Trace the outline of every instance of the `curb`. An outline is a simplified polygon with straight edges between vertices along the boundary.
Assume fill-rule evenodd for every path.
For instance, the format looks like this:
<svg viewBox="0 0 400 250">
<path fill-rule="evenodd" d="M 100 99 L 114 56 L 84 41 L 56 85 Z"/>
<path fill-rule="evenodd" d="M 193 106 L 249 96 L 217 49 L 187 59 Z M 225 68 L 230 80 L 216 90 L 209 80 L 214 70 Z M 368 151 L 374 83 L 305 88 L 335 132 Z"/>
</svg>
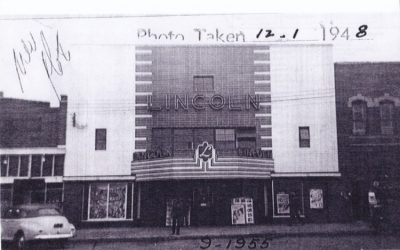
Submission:
<svg viewBox="0 0 400 250">
<path fill-rule="evenodd" d="M 256 233 L 240 234 L 236 233 L 234 234 L 212 235 L 191 235 L 173 236 L 171 235 L 167 236 L 141 237 L 131 237 L 109 238 L 72 238 L 68 241 L 71 243 L 75 242 L 76 243 L 94 242 L 98 243 L 111 242 L 159 242 L 166 241 L 187 240 L 191 240 L 200 239 L 204 237 L 208 236 L 215 239 L 227 238 L 250 237 L 266 237 L 272 240 L 277 238 L 294 237 L 330 237 L 334 236 L 338 237 L 342 236 L 369 235 L 376 233 L 372 230 L 361 230 L 357 231 L 345 231 L 323 232 L 288 232 L 286 233 L 273 231 L 261 233 Z"/>
</svg>

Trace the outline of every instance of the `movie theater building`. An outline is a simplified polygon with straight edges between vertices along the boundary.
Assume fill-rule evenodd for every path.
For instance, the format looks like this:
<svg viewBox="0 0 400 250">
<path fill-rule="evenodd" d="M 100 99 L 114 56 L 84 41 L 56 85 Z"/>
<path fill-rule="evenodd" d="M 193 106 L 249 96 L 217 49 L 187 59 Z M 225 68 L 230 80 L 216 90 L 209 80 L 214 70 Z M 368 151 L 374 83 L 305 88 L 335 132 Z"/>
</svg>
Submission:
<svg viewBox="0 0 400 250">
<path fill-rule="evenodd" d="M 171 206 L 174 199 L 183 199 L 188 208 L 185 218 L 185 225 L 212 225 L 259 224 L 289 219 L 289 194 L 293 192 L 300 199 L 302 214 L 310 222 L 338 221 L 340 217 L 340 178 L 337 155 L 336 120 L 332 47 L 327 45 L 274 44 L 270 46 L 248 45 L 225 46 L 220 45 L 198 46 L 144 46 L 117 48 L 103 61 L 104 69 L 98 67 L 74 88 L 80 94 L 70 95 L 67 128 L 67 147 L 65 177 L 65 210 L 69 218 L 77 224 L 93 225 L 97 223 L 120 225 L 128 223 L 139 225 L 166 226 L 171 225 Z M 81 87 L 91 81 L 96 81 L 96 87 Z M 113 67 L 114 73 L 105 77 L 108 67 Z M 122 78 L 117 80 L 118 75 L 132 75 L 131 79 Z"/>
<path fill-rule="evenodd" d="M 313 45 L 280 45 L 262 46 L 136 46 L 135 99 L 135 146 L 132 162 L 132 175 L 136 177 L 137 207 L 136 218 L 146 225 L 170 225 L 170 207 L 173 199 L 182 198 L 188 203 L 188 209 L 185 224 L 200 225 L 258 224 L 289 218 L 289 194 L 294 191 L 301 201 L 301 210 L 307 221 L 314 222 L 339 220 L 340 215 L 336 214 L 340 206 L 340 188 L 337 155 L 336 124 L 333 63 L 331 46 Z M 244 217 L 234 218 L 242 204 L 244 208 Z"/>
</svg>

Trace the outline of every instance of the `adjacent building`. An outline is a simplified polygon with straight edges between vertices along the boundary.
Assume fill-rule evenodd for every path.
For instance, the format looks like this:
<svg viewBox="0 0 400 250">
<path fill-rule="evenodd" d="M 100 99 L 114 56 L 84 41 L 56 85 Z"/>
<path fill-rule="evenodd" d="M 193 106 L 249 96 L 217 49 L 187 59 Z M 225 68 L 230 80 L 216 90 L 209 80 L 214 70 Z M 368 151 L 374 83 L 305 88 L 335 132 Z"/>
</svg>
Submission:
<svg viewBox="0 0 400 250">
<path fill-rule="evenodd" d="M 357 219 L 365 219 L 369 218 L 368 191 L 374 181 L 380 181 L 384 186 L 387 200 L 400 200 L 399 194 L 400 172 L 400 62 L 383 62 L 377 63 L 369 62 L 355 63 L 335 63 L 335 70 L 338 135 L 339 165 L 347 191 L 350 195 L 349 200 L 352 210 L 352 218 Z"/>
<path fill-rule="evenodd" d="M 96 67 L 92 67 L 90 72 L 76 70 L 73 82 L 68 83 L 69 103 L 67 117 L 66 146 L 66 153 L 64 177 L 64 208 L 65 214 L 74 225 L 83 226 L 91 226 L 105 223 L 109 225 L 131 225 L 136 222 L 137 189 L 135 178 L 131 171 L 131 164 L 135 138 L 135 110 L 134 54 L 134 49 L 130 46 L 116 46 L 101 50 L 95 46 L 89 48 L 85 45 L 83 48 L 77 47 L 75 51 L 76 60 L 86 60 L 89 55 L 92 61 L 96 61 Z"/>
<path fill-rule="evenodd" d="M 0 101 L 0 153 L 1 175 L 0 179 L 1 185 L 1 202 L 2 208 L 12 204 L 16 205 L 24 203 L 52 203 L 61 205 L 63 200 L 63 178 L 64 172 L 66 119 L 67 107 L 67 97 L 62 95 L 59 107 L 50 107 L 49 102 L 43 102 L 9 98 L 4 97 L 1 92 Z"/>
</svg>

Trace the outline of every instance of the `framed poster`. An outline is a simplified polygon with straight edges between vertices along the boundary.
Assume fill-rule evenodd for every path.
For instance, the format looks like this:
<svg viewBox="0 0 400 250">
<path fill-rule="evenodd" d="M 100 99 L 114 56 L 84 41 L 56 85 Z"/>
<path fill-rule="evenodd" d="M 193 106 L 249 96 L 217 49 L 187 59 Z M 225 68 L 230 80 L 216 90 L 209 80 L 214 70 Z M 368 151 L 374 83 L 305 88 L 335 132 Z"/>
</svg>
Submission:
<svg viewBox="0 0 400 250">
<path fill-rule="evenodd" d="M 277 197 L 277 210 L 278 214 L 288 214 L 290 213 L 289 198 L 289 194 L 285 193 L 281 192 L 283 193 L 278 193 L 276 197 Z"/>
<path fill-rule="evenodd" d="M 89 204 L 89 219 L 106 219 L 107 217 L 107 200 L 108 188 L 108 184 L 94 184 L 90 185 L 90 190 L 89 195 L 90 193 Z"/>
<path fill-rule="evenodd" d="M 234 204 L 236 205 L 231 205 L 231 209 L 232 223 L 233 225 L 237 225 L 246 224 L 245 215 L 245 205 L 243 204 Z"/>
<path fill-rule="evenodd" d="M 236 198 L 232 199 L 232 204 L 241 204 L 240 199 L 241 198 Z"/>
<path fill-rule="evenodd" d="M 254 214 L 253 203 L 253 199 L 251 198 L 246 198 L 246 202 L 245 206 L 246 210 L 246 223 L 249 224 L 253 224 L 254 222 Z"/>
<path fill-rule="evenodd" d="M 370 205 L 375 205 L 377 204 L 376 195 L 375 197 L 375 192 L 370 192 L 372 191 L 368 192 L 368 200 Z"/>
<path fill-rule="evenodd" d="M 122 219 L 126 218 L 126 199 L 127 185 L 123 183 L 114 183 L 109 185 L 109 193 L 108 214 L 108 218 L 113 218 Z"/>
<path fill-rule="evenodd" d="M 168 226 L 172 226 L 172 211 L 173 199 L 168 199 L 166 203 L 166 224 L 164 225 Z"/>
<path fill-rule="evenodd" d="M 310 208 L 313 209 L 323 209 L 323 190 L 321 189 L 310 189 Z"/>
</svg>

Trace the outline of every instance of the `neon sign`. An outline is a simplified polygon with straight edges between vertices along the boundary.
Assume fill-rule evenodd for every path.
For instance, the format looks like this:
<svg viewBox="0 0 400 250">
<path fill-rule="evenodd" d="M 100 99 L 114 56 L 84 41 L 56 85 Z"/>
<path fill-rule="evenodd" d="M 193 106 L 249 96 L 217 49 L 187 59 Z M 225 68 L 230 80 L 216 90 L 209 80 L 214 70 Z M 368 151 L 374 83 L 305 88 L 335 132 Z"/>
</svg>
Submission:
<svg viewBox="0 0 400 250">
<path fill-rule="evenodd" d="M 177 111 L 181 109 L 184 110 L 188 110 L 191 108 L 198 111 L 205 110 L 206 108 L 210 108 L 214 110 L 221 110 L 226 107 L 230 110 L 234 111 L 251 110 L 249 109 L 259 110 L 260 106 L 260 95 L 244 95 L 240 97 L 225 96 L 218 94 L 212 95 L 211 97 L 200 94 L 197 94 L 193 96 L 185 95 L 168 95 L 168 94 L 164 96 L 163 100 L 160 101 L 161 97 L 156 103 L 151 95 L 147 96 L 147 106 L 148 110 L 153 111 L 160 111 L 164 110 L 166 111 L 173 110 Z"/>
</svg>

